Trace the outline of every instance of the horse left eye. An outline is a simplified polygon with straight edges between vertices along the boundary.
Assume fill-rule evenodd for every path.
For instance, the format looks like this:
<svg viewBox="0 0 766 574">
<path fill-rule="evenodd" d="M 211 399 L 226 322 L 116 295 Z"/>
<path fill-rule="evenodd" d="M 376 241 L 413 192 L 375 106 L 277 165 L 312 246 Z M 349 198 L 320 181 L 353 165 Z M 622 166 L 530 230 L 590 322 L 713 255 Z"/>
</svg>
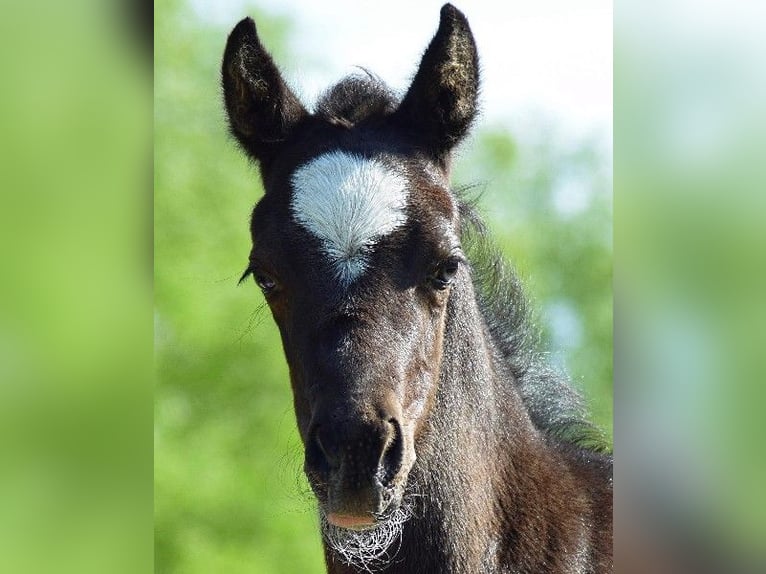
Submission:
<svg viewBox="0 0 766 574">
<path fill-rule="evenodd" d="M 431 278 L 431 283 L 434 288 L 438 290 L 444 290 L 451 284 L 458 270 L 460 261 L 456 258 L 450 258 L 439 265 Z"/>
</svg>

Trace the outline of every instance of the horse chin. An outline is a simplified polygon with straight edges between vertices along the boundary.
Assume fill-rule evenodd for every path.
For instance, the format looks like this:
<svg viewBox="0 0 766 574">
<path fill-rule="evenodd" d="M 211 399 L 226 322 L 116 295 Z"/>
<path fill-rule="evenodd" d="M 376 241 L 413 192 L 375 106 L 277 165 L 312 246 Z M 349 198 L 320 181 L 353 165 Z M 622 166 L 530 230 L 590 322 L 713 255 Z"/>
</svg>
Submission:
<svg viewBox="0 0 766 574">
<path fill-rule="evenodd" d="M 412 516 L 412 509 L 405 499 L 400 497 L 391 501 L 383 512 L 375 516 L 375 522 L 364 526 L 359 525 L 351 528 L 339 526 L 331 523 L 320 502 L 320 520 L 322 536 L 327 546 L 345 563 L 364 571 L 371 571 L 391 560 L 399 549 L 404 525 Z"/>
</svg>

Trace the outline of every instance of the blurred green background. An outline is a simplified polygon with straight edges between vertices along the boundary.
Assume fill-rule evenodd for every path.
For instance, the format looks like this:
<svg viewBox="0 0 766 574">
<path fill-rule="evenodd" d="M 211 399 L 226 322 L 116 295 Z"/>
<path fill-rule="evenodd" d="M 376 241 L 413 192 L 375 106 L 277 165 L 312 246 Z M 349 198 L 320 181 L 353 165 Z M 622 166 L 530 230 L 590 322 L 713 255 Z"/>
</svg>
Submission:
<svg viewBox="0 0 766 574">
<path fill-rule="evenodd" d="M 214 27 L 194 17 L 188 6 L 175 0 L 156 5 L 156 368 L 155 501 L 152 505 L 151 71 L 139 21 L 122 2 L 75 1 L 8 3 L 0 21 L 4 89 L 0 91 L 0 269 L 0 573 L 131 573 L 152 571 L 152 514 L 155 510 L 157 572 L 321 572 L 311 497 L 306 495 L 281 352 L 269 317 L 255 314 L 261 303 L 252 286 L 233 286 L 247 252 L 246 214 L 259 195 L 257 175 L 225 137 L 216 66 L 229 28 L 243 14 L 255 15 L 280 63 L 302 69 L 342 57 L 328 49 L 300 59 L 286 48 L 297 35 L 292 18 L 270 19 L 240 0 L 241 13 Z M 672 2 L 617 2 L 615 23 L 617 318 L 620 347 L 617 430 L 616 561 L 635 571 L 655 571 L 661 554 L 677 561 L 666 572 L 762 572 L 766 529 L 765 386 L 766 294 L 766 193 L 763 3 L 706 2 L 703 6 Z M 530 114 L 525 131 L 485 120 L 460 154 L 457 183 L 479 182 L 485 211 L 536 298 L 555 360 L 565 363 L 586 393 L 599 423 L 611 434 L 610 152 L 593 142 L 572 139 L 558 123 Z M 543 3 L 565 23 L 550 34 L 588 35 L 570 13 L 593 1 Z M 501 6 L 522 19 L 535 3 L 520 1 Z M 212 11 L 225 3 L 188 0 Z M 418 42 L 430 33 L 417 25 Z"/>
<path fill-rule="evenodd" d="M 175 0 L 155 4 L 155 355 L 157 384 L 155 394 L 155 555 L 157 573 L 324 572 L 313 504 L 301 472 L 302 452 L 295 428 L 287 371 L 277 331 L 257 289 L 250 283 L 236 287 L 250 248 L 247 224 L 250 211 L 262 192 L 256 168 L 246 160 L 227 135 L 219 85 L 219 62 L 230 26 L 210 25 L 195 18 L 187 3 Z M 503 249 L 522 275 L 539 312 L 544 337 L 551 350 L 551 360 L 567 368 L 587 398 L 597 424 L 612 436 L 612 310 L 611 153 L 595 140 L 573 140 L 563 135 L 555 124 L 541 117 L 527 134 L 514 134 L 504 126 L 480 122 L 473 138 L 461 150 L 453 183 L 477 185 L 481 208 Z M 249 5 L 243 13 L 254 17 L 265 43 L 280 64 L 289 62 L 290 19 L 272 17 Z M 424 45 L 431 31 L 423 30 Z"/>
</svg>

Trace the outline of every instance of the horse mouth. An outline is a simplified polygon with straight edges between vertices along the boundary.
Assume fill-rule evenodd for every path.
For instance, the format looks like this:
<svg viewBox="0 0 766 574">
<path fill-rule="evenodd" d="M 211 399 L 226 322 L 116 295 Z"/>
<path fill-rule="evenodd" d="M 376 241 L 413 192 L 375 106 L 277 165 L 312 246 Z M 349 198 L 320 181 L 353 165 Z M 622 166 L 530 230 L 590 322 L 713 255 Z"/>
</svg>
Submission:
<svg viewBox="0 0 766 574">
<path fill-rule="evenodd" d="M 402 502 L 400 493 L 393 489 L 385 489 L 379 492 L 379 497 L 376 504 L 370 506 L 369 509 L 356 506 L 350 508 L 343 504 L 332 504 L 325 494 L 318 496 L 319 510 L 323 521 L 333 528 L 352 531 L 361 531 L 372 530 L 387 522 L 400 508 Z"/>
<path fill-rule="evenodd" d="M 368 514 L 359 515 L 335 513 L 328 513 L 325 517 L 329 524 L 337 528 L 343 528 L 349 530 L 360 531 L 372 529 L 377 525 L 378 521 L 374 515 Z"/>
<path fill-rule="evenodd" d="M 322 536 L 325 542 L 342 561 L 363 571 L 372 571 L 372 567 L 379 565 L 389 560 L 396 554 L 398 547 L 396 541 L 401 539 L 405 523 L 413 516 L 412 506 L 402 497 L 388 505 L 384 512 L 377 514 L 367 513 L 357 516 L 340 515 L 333 513 L 326 513 L 320 502 L 320 520 Z"/>
</svg>

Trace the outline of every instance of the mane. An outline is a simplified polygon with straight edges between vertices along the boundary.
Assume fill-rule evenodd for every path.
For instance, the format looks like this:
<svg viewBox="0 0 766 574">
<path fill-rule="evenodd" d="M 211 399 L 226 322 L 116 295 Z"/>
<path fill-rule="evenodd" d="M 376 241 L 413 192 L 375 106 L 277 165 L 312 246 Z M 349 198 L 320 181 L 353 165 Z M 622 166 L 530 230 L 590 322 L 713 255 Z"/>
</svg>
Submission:
<svg viewBox="0 0 766 574">
<path fill-rule="evenodd" d="M 517 273 L 504 258 L 488 232 L 486 226 L 471 202 L 462 199 L 459 203 L 461 218 L 461 238 L 463 247 L 472 270 L 472 278 L 480 309 L 493 340 L 513 378 L 534 425 L 552 439 L 589 450 L 602 452 L 608 449 L 602 432 L 590 422 L 581 394 L 572 386 L 568 375 L 551 365 L 542 347 L 540 331 Z M 459 189 L 457 195 L 464 195 Z"/>
<path fill-rule="evenodd" d="M 338 123 L 349 127 L 372 117 L 382 117 L 391 113 L 395 110 L 398 104 L 398 99 L 392 90 L 379 78 L 363 68 L 361 73 L 349 75 L 325 91 L 320 97 L 316 105 L 316 113 L 334 123 Z"/>
</svg>

